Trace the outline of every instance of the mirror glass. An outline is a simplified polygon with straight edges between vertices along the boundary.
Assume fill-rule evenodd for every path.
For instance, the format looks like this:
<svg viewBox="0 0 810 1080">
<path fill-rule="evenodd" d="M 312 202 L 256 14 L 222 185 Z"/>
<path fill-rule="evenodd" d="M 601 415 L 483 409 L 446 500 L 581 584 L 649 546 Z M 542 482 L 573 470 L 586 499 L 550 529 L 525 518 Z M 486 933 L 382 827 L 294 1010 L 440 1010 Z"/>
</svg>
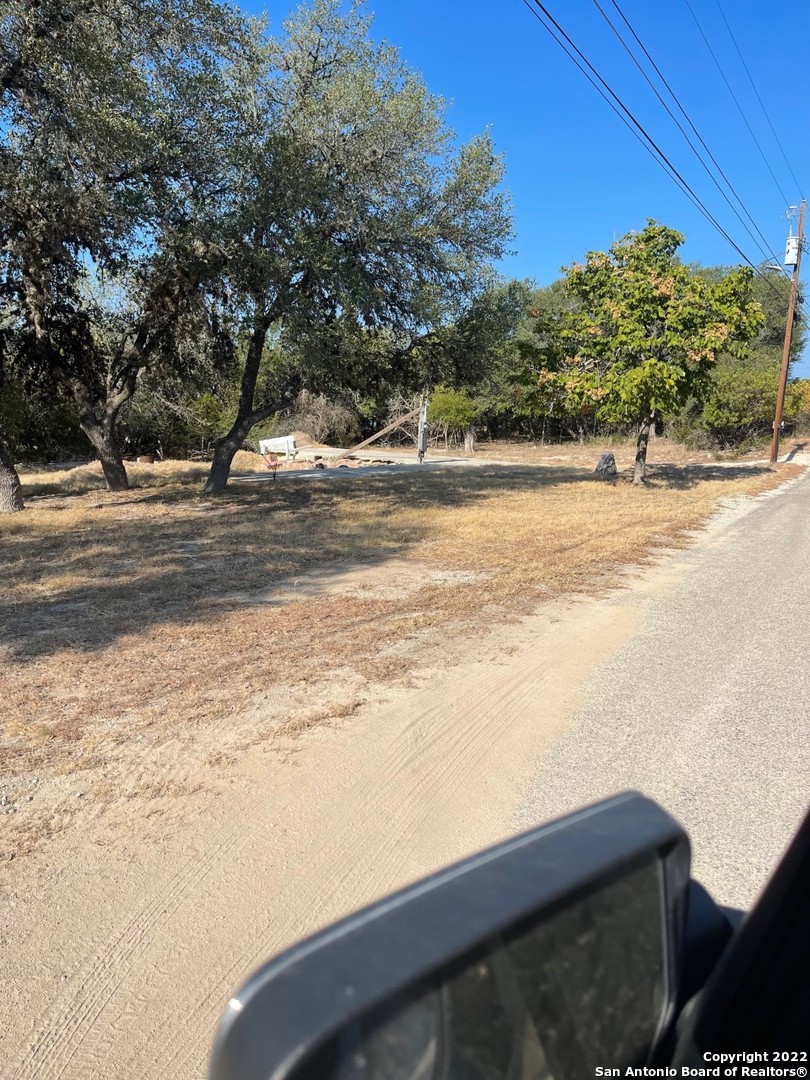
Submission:
<svg viewBox="0 0 810 1080">
<path fill-rule="evenodd" d="M 667 999 L 667 980 L 662 871 L 658 859 L 608 882 L 538 921 L 523 922 L 391 1001 L 350 1023 L 298 1068 L 295 1080 L 578 1080 L 595 1074 L 595 1069 L 645 1064 L 664 1016 Z"/>
</svg>

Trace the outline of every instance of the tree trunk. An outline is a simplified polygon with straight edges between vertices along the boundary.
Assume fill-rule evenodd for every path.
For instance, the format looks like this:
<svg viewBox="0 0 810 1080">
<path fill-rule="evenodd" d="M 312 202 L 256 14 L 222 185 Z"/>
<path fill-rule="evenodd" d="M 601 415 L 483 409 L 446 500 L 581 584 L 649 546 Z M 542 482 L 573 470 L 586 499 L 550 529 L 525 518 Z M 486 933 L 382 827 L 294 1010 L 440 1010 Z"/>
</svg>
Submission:
<svg viewBox="0 0 810 1080">
<path fill-rule="evenodd" d="M 267 334 L 273 318 L 267 314 L 255 316 L 242 378 L 236 418 L 228 433 L 214 442 L 214 457 L 209 475 L 203 490 L 206 494 L 220 494 L 226 489 L 233 458 L 254 425 L 271 413 L 271 409 L 254 410 L 254 400 L 261 359 Z"/>
<path fill-rule="evenodd" d="M 24 509 L 20 480 L 4 441 L 0 438 L 0 513 L 11 513 L 20 511 Z"/>
<path fill-rule="evenodd" d="M 471 454 L 475 452 L 476 446 L 476 434 L 474 426 L 471 425 L 466 429 L 464 437 L 464 447 L 465 453 Z"/>
<path fill-rule="evenodd" d="M 638 485 L 644 484 L 646 472 L 646 461 L 651 422 L 651 417 L 645 417 L 640 424 L 637 440 L 637 446 L 633 478 L 633 484 Z"/>
<path fill-rule="evenodd" d="M 61 383 L 72 395 L 78 407 L 79 425 L 99 455 L 107 488 L 112 491 L 129 490 L 128 478 L 116 437 L 115 426 L 120 409 L 126 401 L 130 399 L 136 390 L 138 373 L 137 369 L 131 367 L 113 384 L 108 380 L 105 400 L 101 403 L 95 402 L 86 384 L 80 379 L 56 368 L 57 377 Z"/>
<path fill-rule="evenodd" d="M 94 414 L 91 418 L 85 414 L 80 416 L 80 425 L 99 456 L 108 491 L 124 491 L 129 489 L 128 477 L 115 436 L 114 427 L 115 415 L 100 423 Z"/>
<path fill-rule="evenodd" d="M 203 489 L 205 494 L 220 494 L 226 489 L 232 462 L 236 453 L 240 448 L 252 425 L 251 423 L 240 423 L 238 419 L 227 434 L 214 442 L 214 455 L 210 472 Z"/>
</svg>

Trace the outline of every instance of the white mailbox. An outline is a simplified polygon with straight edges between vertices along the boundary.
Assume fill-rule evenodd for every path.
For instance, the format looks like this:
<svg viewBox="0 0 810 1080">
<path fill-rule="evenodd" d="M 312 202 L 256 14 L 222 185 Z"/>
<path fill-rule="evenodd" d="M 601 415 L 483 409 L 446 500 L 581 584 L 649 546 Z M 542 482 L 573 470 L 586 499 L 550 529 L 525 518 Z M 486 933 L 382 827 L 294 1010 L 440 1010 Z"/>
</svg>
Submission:
<svg viewBox="0 0 810 1080">
<path fill-rule="evenodd" d="M 259 450 L 261 455 L 285 453 L 285 460 L 290 461 L 296 457 L 295 441 L 294 436 L 291 435 L 282 437 L 262 440 L 259 443 Z"/>
</svg>

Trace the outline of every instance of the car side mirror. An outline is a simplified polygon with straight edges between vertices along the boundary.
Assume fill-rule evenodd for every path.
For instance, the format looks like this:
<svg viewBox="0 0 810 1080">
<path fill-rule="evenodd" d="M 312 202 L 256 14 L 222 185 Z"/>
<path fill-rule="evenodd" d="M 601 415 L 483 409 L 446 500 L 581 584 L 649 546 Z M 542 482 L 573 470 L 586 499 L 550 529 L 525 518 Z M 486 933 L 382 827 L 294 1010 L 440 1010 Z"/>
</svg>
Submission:
<svg viewBox="0 0 810 1080">
<path fill-rule="evenodd" d="M 231 1000 L 222 1019 L 212 1055 L 210 1080 L 552 1080 L 579 1080 L 601 1068 L 648 1065 L 672 1023 L 679 992 L 679 968 L 689 874 L 689 842 L 682 828 L 653 802 L 629 792 L 510 840 L 384 899 L 287 951 L 260 969 Z"/>
</svg>

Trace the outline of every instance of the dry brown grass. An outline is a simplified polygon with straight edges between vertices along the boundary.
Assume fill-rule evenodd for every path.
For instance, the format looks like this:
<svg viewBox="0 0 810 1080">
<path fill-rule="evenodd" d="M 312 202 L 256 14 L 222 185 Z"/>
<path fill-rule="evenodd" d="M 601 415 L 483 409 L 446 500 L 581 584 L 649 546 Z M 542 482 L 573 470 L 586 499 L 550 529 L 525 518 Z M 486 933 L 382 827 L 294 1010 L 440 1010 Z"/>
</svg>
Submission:
<svg viewBox="0 0 810 1080">
<path fill-rule="evenodd" d="M 195 466 L 155 465 L 159 485 L 116 495 L 103 492 L 31 500 L 27 512 L 0 521 L 0 584 L 3 716 L 0 744 L 3 779 L 13 798 L 32 777 L 95 777 L 119 763 L 121 778 L 149 748 L 166 746 L 166 784 L 178 748 L 200 740 L 203 760 L 218 760 L 219 746 L 239 727 L 243 744 L 276 734 L 294 735 L 327 718 L 350 714 L 364 698 L 356 688 L 405 677 L 419 659 L 418 649 L 397 648 L 443 631 L 475 634 L 488 619 L 517 617 L 547 596 L 606 587 L 616 564 L 642 562 L 660 543 L 671 543 L 704 520 L 724 497 L 761 492 L 798 471 L 794 466 L 752 467 L 657 468 L 647 489 L 601 483 L 583 469 L 499 466 L 329 480 L 234 486 L 219 500 L 200 496 Z M 387 565 L 413 564 L 413 581 L 405 593 L 340 585 L 347 564 L 364 564 L 384 585 Z M 287 709 L 275 705 L 289 688 L 301 690 L 338 672 L 352 683 L 351 692 Z M 56 816 L 29 825 L 37 835 L 62 827 L 68 818 Z M 318 595 L 295 589 L 318 573 Z M 135 778 L 128 792 L 148 790 L 150 781 Z M 78 481 L 66 473 L 61 489 L 70 493 Z M 250 725 L 238 719 L 253 709 Z"/>
<path fill-rule="evenodd" d="M 55 466 L 49 467 L 20 467 L 19 471 L 25 498 L 49 495 L 61 496 L 106 490 L 100 462 L 93 462 L 88 464 L 72 467 Z M 210 468 L 210 462 L 165 460 L 153 464 L 125 463 L 131 488 L 136 489 L 163 487 L 179 484 L 203 484 Z M 241 450 L 235 455 L 232 467 L 234 472 L 264 471 L 266 466 L 260 455 Z"/>
<path fill-rule="evenodd" d="M 633 464 L 635 453 L 635 438 L 618 437 L 597 441 L 550 443 L 545 444 L 524 439 L 496 440 L 479 443 L 476 452 L 478 458 L 489 461 L 503 460 L 531 464 L 548 464 L 582 466 L 593 469 L 601 453 L 607 450 L 613 452 L 619 468 L 628 468 Z M 650 439 L 649 460 L 654 465 L 687 465 L 719 462 L 754 461 L 768 458 L 768 447 L 760 447 L 743 453 L 689 449 L 680 443 L 663 437 Z M 800 452 L 808 447 L 808 440 L 801 438 L 790 438 L 782 441 L 780 454 L 785 455 L 793 451 Z"/>
</svg>

